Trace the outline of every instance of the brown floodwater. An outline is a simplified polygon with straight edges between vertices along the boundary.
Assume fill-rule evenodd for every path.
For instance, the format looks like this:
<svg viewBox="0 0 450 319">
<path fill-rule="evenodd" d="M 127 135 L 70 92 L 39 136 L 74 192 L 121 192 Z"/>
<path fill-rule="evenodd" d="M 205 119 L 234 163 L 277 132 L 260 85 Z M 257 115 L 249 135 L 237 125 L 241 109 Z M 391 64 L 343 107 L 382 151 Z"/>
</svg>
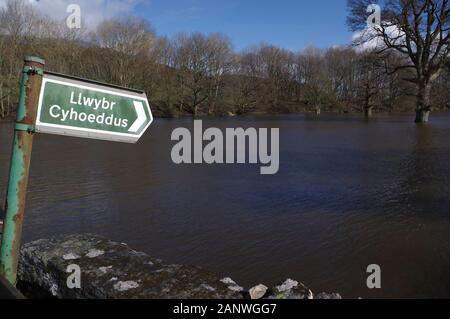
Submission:
<svg viewBox="0 0 450 319">
<path fill-rule="evenodd" d="M 132 145 L 47 135 L 36 135 L 33 153 L 23 238 L 25 242 L 58 234 L 79 233 L 96 233 L 121 242 L 170 262 L 197 265 L 234 279 L 242 285 L 249 286 L 261 283 L 272 285 L 289 277 L 301 281 L 316 291 L 340 292 L 346 298 L 450 297 L 450 114 L 432 114 L 430 125 L 418 126 L 412 123 L 412 115 L 379 115 L 369 122 L 356 115 L 311 117 L 301 115 L 257 116 L 204 120 L 203 127 L 280 127 L 280 172 L 276 175 L 259 175 L 259 165 L 176 165 L 171 162 L 170 152 L 173 144 L 170 139 L 173 128 L 192 127 L 192 119 L 157 119 L 137 145 Z M 0 195 L 4 198 L 12 135 L 12 125 L 3 123 L 0 127 Z M 382 271 L 382 289 L 370 291 L 366 285 L 366 269 L 369 264 L 380 264 Z"/>
</svg>

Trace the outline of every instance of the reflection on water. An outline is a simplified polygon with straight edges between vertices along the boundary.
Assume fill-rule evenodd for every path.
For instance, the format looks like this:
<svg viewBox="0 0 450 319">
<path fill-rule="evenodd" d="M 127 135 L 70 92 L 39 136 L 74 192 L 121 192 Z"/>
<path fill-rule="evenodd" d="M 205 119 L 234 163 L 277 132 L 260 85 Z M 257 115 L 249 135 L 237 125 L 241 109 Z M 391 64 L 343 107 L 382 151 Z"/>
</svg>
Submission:
<svg viewBox="0 0 450 319">
<path fill-rule="evenodd" d="M 175 127 L 192 127 L 192 119 L 157 120 L 139 144 L 131 145 L 45 135 L 36 135 L 31 171 L 24 236 L 25 242 L 55 234 L 89 232 L 103 235 L 172 262 L 199 265 L 235 279 L 240 283 L 248 286 L 260 283 L 273 284 L 288 277 L 303 281 L 317 291 L 337 291 L 348 297 L 450 297 L 450 116 L 434 114 L 431 125 L 419 127 L 411 123 L 411 116 L 381 116 L 368 122 L 356 116 L 324 116 L 319 119 L 299 115 L 205 120 L 203 126 L 228 127 L 280 127 L 280 172 L 274 176 L 260 176 L 258 165 L 198 165 L 176 166 L 170 160 L 170 134 Z M 10 151 L 12 125 L 0 124 L 0 191 L 3 198 Z M 366 286 L 366 266 L 374 263 L 382 266 L 382 290 L 369 291 Z"/>
</svg>

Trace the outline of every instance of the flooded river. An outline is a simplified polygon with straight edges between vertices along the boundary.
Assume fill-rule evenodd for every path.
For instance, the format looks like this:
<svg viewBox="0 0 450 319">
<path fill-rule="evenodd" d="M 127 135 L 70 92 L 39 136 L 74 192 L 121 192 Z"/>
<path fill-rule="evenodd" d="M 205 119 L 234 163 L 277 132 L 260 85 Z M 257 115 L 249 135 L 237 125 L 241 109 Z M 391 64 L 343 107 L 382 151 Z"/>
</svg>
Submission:
<svg viewBox="0 0 450 319">
<path fill-rule="evenodd" d="M 157 119 L 137 145 L 131 145 L 48 135 L 36 135 L 33 152 L 26 215 L 23 236 L 25 242 L 57 234 L 90 232 L 102 235 L 171 262 L 198 265 L 234 279 L 242 285 L 274 284 L 289 277 L 303 282 L 315 291 L 339 292 L 345 297 L 450 297 L 450 114 L 432 114 L 431 123 L 425 127 L 412 124 L 412 115 L 379 115 L 369 122 L 356 115 L 311 117 L 300 115 L 264 116 L 203 120 L 204 127 L 275 127 L 280 129 L 280 169 L 277 175 L 259 175 L 259 165 L 174 165 L 170 156 L 172 130 L 178 127 L 193 127 L 192 119 Z M 12 125 L 3 123 L 0 127 L 0 196 L 4 198 L 12 135 Z M 366 285 L 368 264 L 379 264 L 382 270 L 382 290 L 369 290 Z"/>
</svg>

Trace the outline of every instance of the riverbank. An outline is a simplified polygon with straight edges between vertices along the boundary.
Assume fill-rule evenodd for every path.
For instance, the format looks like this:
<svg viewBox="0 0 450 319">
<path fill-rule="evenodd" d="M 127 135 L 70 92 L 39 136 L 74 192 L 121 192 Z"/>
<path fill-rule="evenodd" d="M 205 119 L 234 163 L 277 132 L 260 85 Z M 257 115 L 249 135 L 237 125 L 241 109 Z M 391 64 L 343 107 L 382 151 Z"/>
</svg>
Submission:
<svg viewBox="0 0 450 319">
<path fill-rule="evenodd" d="M 134 250 L 124 243 L 118 243 L 93 234 L 59 236 L 39 240 L 23 245 L 19 265 L 19 278 L 18 289 L 29 298 L 54 298 L 121 299 L 126 298 L 149 299 L 305 299 L 342 299 L 339 294 L 320 293 L 316 295 L 305 285 L 292 279 L 288 279 L 271 288 L 261 284 L 247 289 L 242 287 L 229 277 L 221 278 L 216 274 L 195 266 L 171 264 Z M 76 272 L 78 266 L 80 271 L 79 283 L 77 287 Z"/>
<path fill-rule="evenodd" d="M 264 116 L 294 115 L 300 115 L 315 116 L 319 118 L 328 115 L 359 115 L 363 118 L 365 117 L 364 113 L 360 111 L 327 110 L 322 110 L 319 115 L 313 110 L 300 110 L 298 111 L 289 111 L 271 112 L 257 111 L 241 114 L 229 112 L 229 113 L 221 115 L 216 115 L 200 114 L 195 118 L 203 119 L 201 118 L 208 119 L 227 118 L 253 116 Z M 379 111 L 373 111 L 372 117 L 376 117 L 378 115 L 410 115 L 414 118 L 415 112 L 414 110 L 405 110 L 389 111 L 381 110 Z M 159 113 L 154 114 L 154 119 L 166 119 L 189 118 L 193 118 L 193 114 L 185 113 L 170 116 Z M 12 114 L 5 118 L 0 118 L 0 123 L 10 123 L 15 121 L 15 114 Z M 450 108 L 448 109 L 438 109 L 431 112 L 431 117 L 435 114 L 450 113 Z"/>
</svg>

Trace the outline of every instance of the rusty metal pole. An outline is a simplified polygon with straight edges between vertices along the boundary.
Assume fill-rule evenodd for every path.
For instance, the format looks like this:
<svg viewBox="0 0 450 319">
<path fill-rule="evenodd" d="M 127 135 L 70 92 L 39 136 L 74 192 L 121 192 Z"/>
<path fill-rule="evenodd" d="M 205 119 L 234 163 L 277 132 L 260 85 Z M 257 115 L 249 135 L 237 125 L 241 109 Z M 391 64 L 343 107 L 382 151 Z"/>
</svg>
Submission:
<svg viewBox="0 0 450 319">
<path fill-rule="evenodd" d="M 15 126 L 13 146 L 10 167 L 10 172 L 6 197 L 4 226 L 1 244 L 0 259 L 0 275 L 6 278 L 12 285 L 16 285 L 17 275 L 17 268 L 21 242 L 22 227 L 24 218 L 26 196 L 35 125 L 37 113 L 37 108 L 45 62 L 44 60 L 36 57 L 25 57 L 20 90 L 20 95 Z"/>
</svg>

